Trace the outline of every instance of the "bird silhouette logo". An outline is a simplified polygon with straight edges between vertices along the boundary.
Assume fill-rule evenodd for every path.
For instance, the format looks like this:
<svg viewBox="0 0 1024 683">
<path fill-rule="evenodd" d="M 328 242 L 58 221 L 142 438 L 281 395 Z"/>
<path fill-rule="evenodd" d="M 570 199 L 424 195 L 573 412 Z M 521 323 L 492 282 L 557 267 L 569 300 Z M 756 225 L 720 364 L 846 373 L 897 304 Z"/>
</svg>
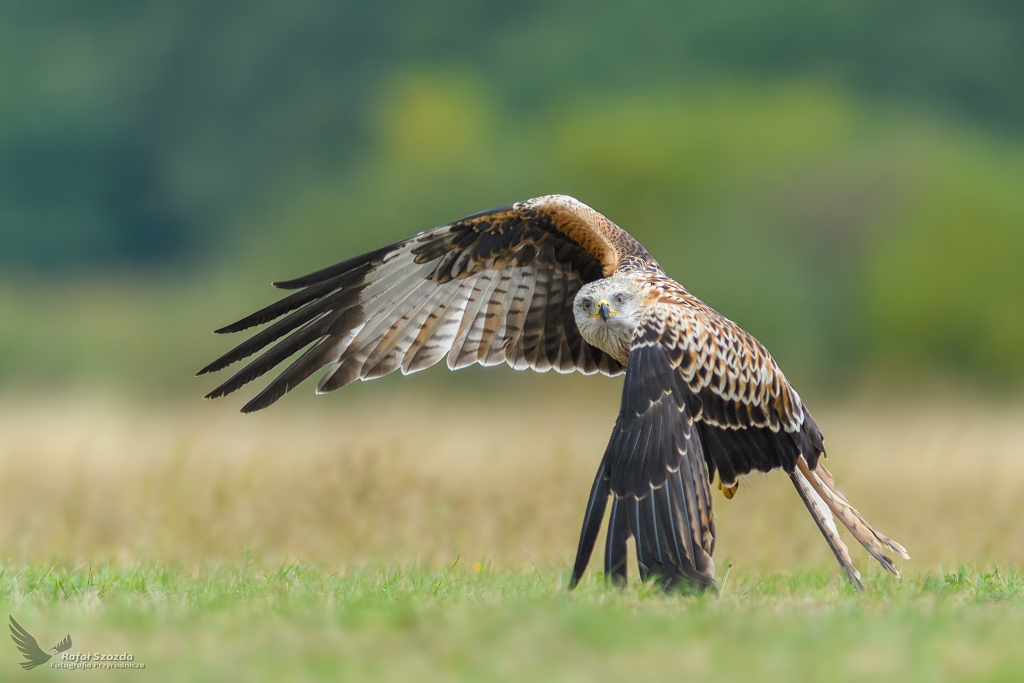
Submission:
<svg viewBox="0 0 1024 683">
<path fill-rule="evenodd" d="M 27 661 L 19 663 L 23 669 L 30 670 L 50 660 L 53 655 L 44 652 L 37 643 L 36 639 L 23 628 L 13 617 L 9 616 L 10 622 L 9 627 L 11 631 L 13 641 Z M 69 634 L 50 650 L 55 654 L 58 654 L 67 650 L 72 646 L 72 640 Z"/>
</svg>

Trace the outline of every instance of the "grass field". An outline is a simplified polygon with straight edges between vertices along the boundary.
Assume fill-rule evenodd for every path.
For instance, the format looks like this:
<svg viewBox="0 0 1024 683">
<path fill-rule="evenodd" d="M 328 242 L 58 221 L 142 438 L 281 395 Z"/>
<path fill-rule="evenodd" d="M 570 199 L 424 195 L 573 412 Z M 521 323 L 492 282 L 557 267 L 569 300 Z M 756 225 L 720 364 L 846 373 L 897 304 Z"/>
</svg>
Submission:
<svg viewBox="0 0 1024 683">
<path fill-rule="evenodd" d="M 838 485 L 873 523 L 909 548 L 901 581 L 879 573 L 858 546 L 851 551 L 868 579 L 863 596 L 848 587 L 786 478 L 752 476 L 731 502 L 716 495 L 720 595 L 664 594 L 635 583 L 621 592 L 608 588 L 592 571 L 574 594 L 564 590 L 586 494 L 616 411 L 616 383 L 579 379 L 566 395 L 546 378 L 533 377 L 530 390 L 474 390 L 471 394 L 505 406 L 497 412 L 413 382 L 405 394 L 359 386 L 339 398 L 293 401 L 257 416 L 239 416 L 230 403 L 131 402 L 90 393 L 0 399 L 0 588 L 5 609 L 46 647 L 71 633 L 75 652 L 131 652 L 145 671 L 20 671 L 14 645 L 0 646 L 0 679 L 66 676 L 131 680 L 670 680 L 903 681 L 1024 680 L 1024 529 L 1024 407 L 936 400 L 911 404 L 858 400 L 816 409 Z"/>
<path fill-rule="evenodd" d="M 72 633 L 76 651 L 131 652 L 145 671 L 35 671 L 31 675 L 125 677 L 134 680 L 303 680 L 478 681 L 564 680 L 833 681 L 888 680 L 917 681 L 1019 681 L 1024 674 L 1022 590 L 1024 579 L 1020 572 L 954 572 L 911 576 L 898 583 L 876 576 L 862 597 L 834 579 L 834 571 L 761 576 L 731 576 L 721 596 L 665 595 L 639 585 L 618 592 L 592 581 L 567 594 L 561 568 L 494 571 L 488 564 L 479 572 L 460 564 L 454 568 L 372 567 L 334 572 L 297 563 L 264 570 L 237 566 L 186 573 L 154 565 L 133 569 L 80 569 L 66 573 L 38 567 L 4 577 L 7 607 L 43 644 Z M 16 672 L 13 645 L 3 658 L 4 678 Z"/>
</svg>

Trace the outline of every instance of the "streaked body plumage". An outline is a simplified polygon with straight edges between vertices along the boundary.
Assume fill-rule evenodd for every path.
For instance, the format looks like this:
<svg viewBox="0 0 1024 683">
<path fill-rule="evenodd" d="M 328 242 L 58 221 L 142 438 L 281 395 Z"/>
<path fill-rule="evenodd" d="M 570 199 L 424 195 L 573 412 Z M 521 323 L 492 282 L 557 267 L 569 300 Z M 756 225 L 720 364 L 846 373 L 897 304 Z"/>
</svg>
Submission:
<svg viewBox="0 0 1024 683">
<path fill-rule="evenodd" d="M 710 484 L 717 474 L 720 486 L 731 494 L 739 477 L 752 471 L 786 470 L 850 580 L 859 587 L 861 581 L 837 532 L 832 514 L 890 571 L 897 572 L 884 547 L 906 557 L 903 548 L 872 529 L 838 491 L 819 459 L 824 453 L 822 434 L 767 350 L 758 341 L 672 280 L 638 242 L 601 214 L 569 196 L 549 195 L 471 216 L 278 286 L 299 291 L 219 331 L 234 332 L 278 320 L 201 371 L 217 371 L 266 347 L 272 347 L 208 395 L 220 397 L 261 376 L 298 351 L 305 352 L 242 409 L 246 413 L 266 407 L 318 370 L 327 367 L 317 391 L 331 391 L 358 379 L 371 379 L 398 370 L 409 374 L 446 358 L 452 370 L 474 363 L 544 371 L 625 374 L 622 405 L 590 495 L 572 580 L 574 586 L 587 566 L 609 499 L 612 504 L 605 554 L 605 572 L 617 581 L 625 578 L 626 539 L 634 537 L 642 577 L 657 575 L 669 584 L 685 576 L 702 585 L 713 585 L 715 530 Z"/>
</svg>

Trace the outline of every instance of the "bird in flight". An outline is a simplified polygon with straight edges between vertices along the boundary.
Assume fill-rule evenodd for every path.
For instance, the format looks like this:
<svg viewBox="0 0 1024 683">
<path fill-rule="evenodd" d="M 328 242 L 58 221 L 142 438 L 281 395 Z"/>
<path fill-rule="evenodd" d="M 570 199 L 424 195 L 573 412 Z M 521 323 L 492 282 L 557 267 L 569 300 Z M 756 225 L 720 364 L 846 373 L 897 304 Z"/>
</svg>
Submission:
<svg viewBox="0 0 1024 683">
<path fill-rule="evenodd" d="M 611 504 L 605 552 L 605 574 L 618 584 L 626 582 L 627 538 L 634 538 L 641 579 L 656 577 L 667 586 L 686 578 L 703 587 L 714 585 L 715 520 L 710 487 L 717 474 L 719 488 L 731 499 L 742 474 L 784 469 L 852 584 L 862 589 L 860 576 L 836 527 L 835 516 L 891 574 L 900 575 L 886 549 L 909 560 L 905 549 L 873 528 L 838 490 L 823 463 L 823 437 L 807 409 L 766 349 L 754 338 L 674 281 L 636 240 L 603 215 L 570 196 L 548 195 L 475 214 L 296 279 L 274 284 L 294 293 L 216 332 L 233 333 L 272 323 L 200 371 L 200 375 L 220 370 L 270 347 L 206 396 L 224 397 L 268 372 L 299 351 L 305 351 L 241 409 L 246 413 L 266 408 L 321 368 L 327 368 L 316 389 L 319 394 L 399 370 L 406 374 L 427 368 L 447 356 L 448 368 L 506 363 L 517 370 L 625 374 L 621 407 L 591 489 L 570 584 L 574 588 L 587 567 L 609 500 Z"/>
<path fill-rule="evenodd" d="M 53 656 L 46 653 L 39 647 L 35 638 L 24 629 L 13 617 L 9 615 L 10 622 L 9 627 L 14 643 L 27 661 L 19 663 L 23 669 L 30 670 L 50 660 Z M 72 640 L 69 634 L 50 650 L 56 654 L 66 651 L 72 646 Z"/>
</svg>

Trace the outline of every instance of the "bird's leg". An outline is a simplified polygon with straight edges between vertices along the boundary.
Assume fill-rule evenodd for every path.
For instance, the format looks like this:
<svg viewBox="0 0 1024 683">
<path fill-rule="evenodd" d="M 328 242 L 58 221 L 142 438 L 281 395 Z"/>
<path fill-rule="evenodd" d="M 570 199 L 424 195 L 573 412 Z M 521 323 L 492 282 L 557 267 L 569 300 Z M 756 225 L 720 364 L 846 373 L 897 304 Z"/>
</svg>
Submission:
<svg viewBox="0 0 1024 683">
<path fill-rule="evenodd" d="M 892 559 L 885 555 L 884 548 L 891 550 L 905 559 L 911 559 L 904 547 L 890 539 L 873 528 L 836 488 L 833 478 L 823 464 L 819 463 L 815 470 L 810 470 L 803 459 L 799 457 L 797 465 L 801 472 L 816 492 L 850 532 L 887 571 L 898 577 L 900 573 Z"/>
<path fill-rule="evenodd" d="M 722 492 L 726 499 L 732 499 L 738 489 L 738 482 L 736 482 L 730 486 L 725 486 L 719 478 L 718 487 Z"/>
</svg>

